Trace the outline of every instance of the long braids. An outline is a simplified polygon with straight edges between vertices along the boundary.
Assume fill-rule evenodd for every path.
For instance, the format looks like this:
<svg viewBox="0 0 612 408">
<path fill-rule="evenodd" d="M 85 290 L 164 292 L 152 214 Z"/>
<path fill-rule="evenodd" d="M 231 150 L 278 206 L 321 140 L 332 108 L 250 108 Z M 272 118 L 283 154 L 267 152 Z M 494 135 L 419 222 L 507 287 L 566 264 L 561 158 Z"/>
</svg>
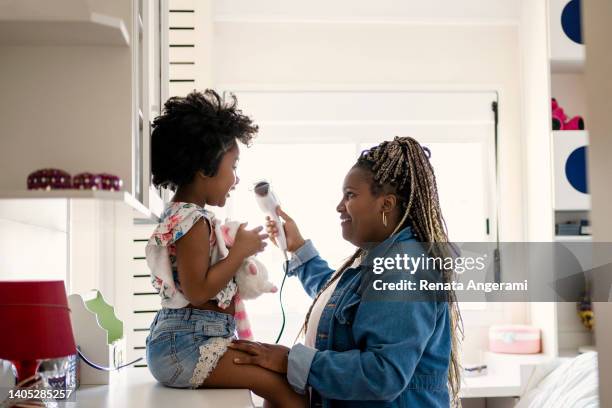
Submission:
<svg viewBox="0 0 612 408">
<path fill-rule="evenodd" d="M 446 225 L 441 212 L 434 171 L 422 147 L 415 139 L 408 137 L 395 137 L 393 141 L 386 141 L 369 150 L 362 152 L 355 165 L 371 172 L 373 176 L 372 192 L 379 195 L 385 186 L 391 186 L 400 203 L 403 216 L 391 235 L 409 224 L 420 242 L 429 243 L 429 255 L 436 257 L 447 257 L 448 239 Z M 447 291 L 450 312 L 451 334 L 451 354 L 448 377 L 452 406 L 460 406 L 459 394 L 461 377 L 461 368 L 459 360 L 459 345 L 463 335 L 463 324 L 454 291 Z M 355 253 L 338 269 L 318 292 L 306 315 L 305 321 L 299 335 L 306 332 L 309 318 L 313 308 L 320 295 L 341 276 L 343 271 L 365 252 L 358 248 Z M 451 282 L 454 276 L 454 271 L 444 269 L 442 273 L 445 282 Z"/>
<path fill-rule="evenodd" d="M 440 207 L 435 175 L 429 159 L 421 146 L 415 139 L 408 137 L 395 137 L 393 141 L 387 141 L 368 151 L 363 152 L 356 165 L 372 171 L 374 180 L 375 193 L 377 193 L 386 185 L 393 187 L 403 208 L 404 215 L 393 233 L 406 226 L 408 221 L 419 241 L 429 244 L 428 252 L 430 256 L 443 258 L 452 254 L 451 246 L 448 239 L 447 229 Z M 453 406 L 460 406 L 459 392 L 461 383 L 461 368 L 459 358 L 459 346 L 464 334 L 462 321 L 455 293 L 453 290 L 446 292 L 450 310 L 451 336 L 451 356 L 448 377 Z M 444 269 L 442 273 L 444 282 L 451 282 L 454 277 L 454 270 Z"/>
</svg>

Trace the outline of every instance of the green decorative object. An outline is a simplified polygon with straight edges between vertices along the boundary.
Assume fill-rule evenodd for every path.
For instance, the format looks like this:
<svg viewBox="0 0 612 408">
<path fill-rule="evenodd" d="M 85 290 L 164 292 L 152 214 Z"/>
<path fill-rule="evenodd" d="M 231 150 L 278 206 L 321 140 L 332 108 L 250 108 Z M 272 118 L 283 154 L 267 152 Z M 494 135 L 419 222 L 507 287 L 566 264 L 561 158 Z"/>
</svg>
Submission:
<svg viewBox="0 0 612 408">
<path fill-rule="evenodd" d="M 123 338 L 123 324 L 121 320 L 119 320 L 115 314 L 114 308 L 106 302 L 102 294 L 97 289 L 87 294 L 88 300 L 84 301 L 88 310 L 95 314 L 99 325 L 107 331 L 107 344 L 111 344 L 119 339 Z"/>
</svg>

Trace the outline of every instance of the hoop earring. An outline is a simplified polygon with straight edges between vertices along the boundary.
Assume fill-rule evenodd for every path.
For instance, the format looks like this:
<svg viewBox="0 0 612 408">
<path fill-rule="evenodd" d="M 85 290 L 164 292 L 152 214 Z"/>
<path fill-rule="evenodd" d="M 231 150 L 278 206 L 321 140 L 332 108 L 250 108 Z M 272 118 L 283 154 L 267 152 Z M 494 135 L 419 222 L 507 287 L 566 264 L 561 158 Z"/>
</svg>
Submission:
<svg viewBox="0 0 612 408">
<path fill-rule="evenodd" d="M 386 213 L 384 211 L 382 214 L 382 221 L 384 226 L 387 227 L 388 224 L 387 223 Z"/>
</svg>

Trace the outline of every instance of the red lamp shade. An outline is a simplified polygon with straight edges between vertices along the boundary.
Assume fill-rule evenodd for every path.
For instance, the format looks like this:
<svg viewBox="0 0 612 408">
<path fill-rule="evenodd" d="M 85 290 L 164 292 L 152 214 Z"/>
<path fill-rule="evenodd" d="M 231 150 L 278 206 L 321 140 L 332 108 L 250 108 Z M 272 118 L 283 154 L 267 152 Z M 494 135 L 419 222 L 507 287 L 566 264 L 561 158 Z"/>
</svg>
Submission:
<svg viewBox="0 0 612 408">
<path fill-rule="evenodd" d="M 38 365 L 38 360 L 64 357 L 76 353 L 76 347 L 72 330 L 66 293 L 63 281 L 0 281 L 0 339 L 0 358 L 12 361 L 17 367 L 19 380 L 36 372 Z M 20 366 L 29 372 L 20 372 Z"/>
</svg>

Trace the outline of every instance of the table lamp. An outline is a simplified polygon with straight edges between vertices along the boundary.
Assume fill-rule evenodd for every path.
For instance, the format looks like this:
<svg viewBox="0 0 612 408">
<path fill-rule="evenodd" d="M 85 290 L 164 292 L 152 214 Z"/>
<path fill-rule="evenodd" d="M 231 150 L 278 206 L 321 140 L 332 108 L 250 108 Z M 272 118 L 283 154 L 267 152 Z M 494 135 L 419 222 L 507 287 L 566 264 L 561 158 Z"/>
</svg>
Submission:
<svg viewBox="0 0 612 408">
<path fill-rule="evenodd" d="M 17 384 L 36 374 L 41 360 L 65 357 L 76 353 L 76 347 L 72 330 L 66 293 L 63 281 L 0 281 L 0 358 L 11 361 L 17 370 Z"/>
</svg>

